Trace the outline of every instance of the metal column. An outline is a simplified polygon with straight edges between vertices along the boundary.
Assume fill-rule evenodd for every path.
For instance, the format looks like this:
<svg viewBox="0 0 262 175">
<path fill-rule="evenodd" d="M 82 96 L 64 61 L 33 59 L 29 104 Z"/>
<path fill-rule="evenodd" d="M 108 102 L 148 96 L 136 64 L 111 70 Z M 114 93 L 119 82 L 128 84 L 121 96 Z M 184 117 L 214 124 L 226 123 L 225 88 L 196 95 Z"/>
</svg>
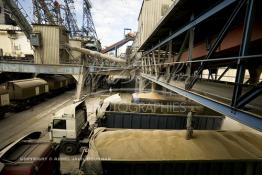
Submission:
<svg viewBox="0 0 262 175">
<path fill-rule="evenodd" d="M 254 0 L 248 0 L 246 14 L 245 18 L 243 34 L 242 43 L 240 51 L 240 56 L 246 56 L 248 52 L 249 45 L 251 34 L 253 22 L 254 14 Z M 242 93 L 242 85 L 244 81 L 245 72 L 245 68 L 243 62 L 242 63 L 240 59 L 238 61 L 236 77 L 235 85 L 232 100 L 232 104 L 233 106 L 237 106 L 238 100 Z"/>
</svg>

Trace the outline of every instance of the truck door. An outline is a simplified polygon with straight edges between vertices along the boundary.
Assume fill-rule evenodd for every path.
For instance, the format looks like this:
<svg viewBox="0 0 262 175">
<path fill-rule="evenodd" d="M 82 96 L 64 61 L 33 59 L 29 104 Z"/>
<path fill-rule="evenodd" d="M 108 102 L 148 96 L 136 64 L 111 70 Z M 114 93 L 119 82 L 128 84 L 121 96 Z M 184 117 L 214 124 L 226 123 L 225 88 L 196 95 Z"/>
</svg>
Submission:
<svg viewBox="0 0 262 175">
<path fill-rule="evenodd" d="M 67 131 L 66 120 L 60 119 L 54 119 L 53 122 L 52 137 L 54 141 L 62 139 L 64 137 L 66 137 L 67 133 Z"/>
</svg>

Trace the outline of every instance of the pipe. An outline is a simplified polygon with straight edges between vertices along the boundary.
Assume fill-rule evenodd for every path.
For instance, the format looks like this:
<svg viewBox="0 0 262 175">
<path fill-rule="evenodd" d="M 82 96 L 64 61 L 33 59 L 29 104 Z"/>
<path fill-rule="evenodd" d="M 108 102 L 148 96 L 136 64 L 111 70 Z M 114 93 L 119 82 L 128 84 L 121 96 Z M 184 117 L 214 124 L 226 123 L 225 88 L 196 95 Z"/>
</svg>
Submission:
<svg viewBox="0 0 262 175">
<path fill-rule="evenodd" d="M 101 59 L 103 59 L 107 60 L 111 62 L 122 63 L 126 63 L 126 60 L 111 56 L 104 54 L 98 52 L 83 48 L 75 47 L 71 46 L 68 44 L 65 45 L 68 47 L 72 50 L 77 51 L 79 52 L 87 55 L 90 56 Z"/>
</svg>

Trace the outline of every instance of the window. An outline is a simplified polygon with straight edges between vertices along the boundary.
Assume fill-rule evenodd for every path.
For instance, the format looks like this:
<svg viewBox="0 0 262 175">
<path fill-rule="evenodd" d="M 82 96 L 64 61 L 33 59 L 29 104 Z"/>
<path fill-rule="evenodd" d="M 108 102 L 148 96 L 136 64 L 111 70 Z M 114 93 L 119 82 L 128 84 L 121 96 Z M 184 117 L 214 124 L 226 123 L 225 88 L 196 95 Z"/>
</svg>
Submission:
<svg viewBox="0 0 262 175">
<path fill-rule="evenodd" d="M 57 119 L 53 120 L 53 129 L 66 129 L 66 120 L 62 120 Z"/>
</svg>

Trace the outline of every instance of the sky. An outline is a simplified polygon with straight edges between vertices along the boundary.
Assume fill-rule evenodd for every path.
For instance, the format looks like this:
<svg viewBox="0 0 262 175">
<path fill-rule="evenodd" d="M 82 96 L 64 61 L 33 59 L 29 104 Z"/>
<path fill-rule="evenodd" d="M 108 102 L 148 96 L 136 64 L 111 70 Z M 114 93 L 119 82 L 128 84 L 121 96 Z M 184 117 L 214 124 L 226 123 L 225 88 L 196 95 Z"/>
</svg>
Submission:
<svg viewBox="0 0 262 175">
<path fill-rule="evenodd" d="M 143 0 L 90 0 L 92 4 L 92 10 L 91 10 L 98 37 L 101 42 L 103 47 L 108 46 L 124 38 L 124 28 L 130 28 L 134 31 L 138 30 L 137 29 L 137 20 L 141 6 Z M 82 23 L 82 0 L 75 0 L 75 10 L 79 26 L 81 27 Z M 32 7 L 31 0 L 20 0 L 29 15 L 32 15 Z M 60 2 L 62 1 L 64 0 L 60 0 Z"/>
</svg>

